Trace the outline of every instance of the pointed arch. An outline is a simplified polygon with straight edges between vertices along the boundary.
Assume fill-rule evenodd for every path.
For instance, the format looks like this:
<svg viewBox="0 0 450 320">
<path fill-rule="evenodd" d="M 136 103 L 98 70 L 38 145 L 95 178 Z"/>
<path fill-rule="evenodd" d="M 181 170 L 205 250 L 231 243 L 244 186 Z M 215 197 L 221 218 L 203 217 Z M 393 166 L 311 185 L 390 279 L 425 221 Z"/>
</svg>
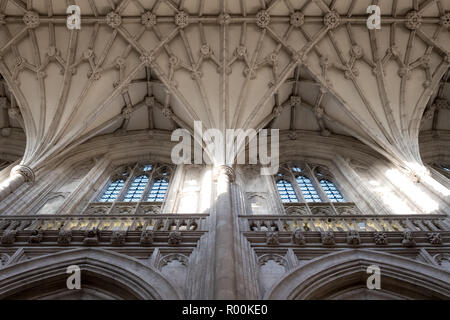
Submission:
<svg viewBox="0 0 450 320">
<path fill-rule="evenodd" d="M 61 292 L 66 286 L 66 281 L 69 275 L 66 271 L 69 265 L 78 265 L 81 270 L 81 285 L 83 289 L 83 283 L 87 284 L 90 290 L 94 289 L 103 295 L 121 299 L 183 299 L 183 295 L 180 290 L 175 288 L 160 272 L 134 258 L 111 251 L 98 248 L 82 248 L 69 250 L 35 258 L 7 266 L 6 268 L 0 270 L 0 299 L 32 299 L 51 295 L 56 292 Z"/>
<path fill-rule="evenodd" d="M 436 267 L 404 257 L 377 251 L 355 249 L 336 252 L 316 258 L 305 264 L 298 267 L 286 275 L 265 294 L 264 299 L 328 299 L 340 293 L 366 288 L 366 281 L 369 275 L 366 271 L 368 266 L 373 265 L 379 266 L 381 271 L 381 292 L 405 299 L 411 298 L 416 299 L 450 299 L 450 290 L 448 284 L 450 280 L 450 273 Z"/>
</svg>

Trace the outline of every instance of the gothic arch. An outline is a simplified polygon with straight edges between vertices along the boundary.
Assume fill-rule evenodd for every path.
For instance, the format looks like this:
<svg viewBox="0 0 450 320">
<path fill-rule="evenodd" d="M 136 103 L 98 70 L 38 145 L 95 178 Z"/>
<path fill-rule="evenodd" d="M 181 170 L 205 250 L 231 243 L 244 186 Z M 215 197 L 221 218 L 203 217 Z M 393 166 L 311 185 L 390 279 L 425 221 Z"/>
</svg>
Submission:
<svg viewBox="0 0 450 320">
<path fill-rule="evenodd" d="M 174 288 L 170 282 L 158 271 L 134 258 L 110 251 L 98 248 L 82 248 L 65 251 L 28 260 L 12 265 L 0 270 L 0 299 L 30 299 L 48 296 L 53 297 L 62 291 L 62 297 L 65 298 L 68 290 L 64 290 L 68 276 L 66 272 L 68 265 L 78 265 L 81 269 L 81 288 L 84 282 L 89 292 L 96 291 L 98 296 L 109 296 L 110 298 L 129 299 L 183 299 L 183 295 L 179 289 Z"/>
<path fill-rule="evenodd" d="M 381 291 L 375 292 L 380 298 L 380 292 L 385 296 L 407 299 L 450 299 L 450 292 L 448 285 L 450 278 L 450 273 L 430 265 L 410 259 L 391 254 L 367 250 L 350 250 L 340 251 L 314 259 L 308 263 L 298 267 L 286 275 L 265 294 L 264 298 L 280 300 L 285 299 L 327 299 L 352 292 L 356 292 L 366 287 L 366 279 L 370 276 L 366 272 L 366 268 L 370 265 L 376 265 L 380 267 L 381 273 Z"/>
</svg>

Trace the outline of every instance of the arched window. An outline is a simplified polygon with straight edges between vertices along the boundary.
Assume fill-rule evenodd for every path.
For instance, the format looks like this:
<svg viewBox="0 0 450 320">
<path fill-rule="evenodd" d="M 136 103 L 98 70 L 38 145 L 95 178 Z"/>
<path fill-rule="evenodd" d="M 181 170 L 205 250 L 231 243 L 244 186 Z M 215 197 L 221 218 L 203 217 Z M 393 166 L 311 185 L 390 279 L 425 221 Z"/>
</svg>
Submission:
<svg viewBox="0 0 450 320">
<path fill-rule="evenodd" d="M 168 188 L 168 181 L 164 178 L 159 178 L 153 183 L 150 191 L 148 195 L 147 201 L 152 202 L 163 202 Z"/>
<path fill-rule="evenodd" d="M 115 178 L 107 187 L 98 200 L 100 202 L 138 202 L 142 201 L 157 202 L 163 202 L 165 198 L 168 188 L 172 169 L 169 165 L 148 164 L 144 165 L 136 164 L 132 166 L 128 166 L 124 169 L 122 167 L 116 171 Z"/>
<path fill-rule="evenodd" d="M 346 202 L 342 194 L 338 189 L 333 176 L 326 167 L 319 165 L 315 165 L 307 163 L 302 163 L 300 164 L 283 164 L 281 169 L 276 176 L 277 188 L 280 194 L 280 198 L 283 203 L 292 202 L 320 203 L 325 202 Z"/>
<path fill-rule="evenodd" d="M 326 179 L 321 179 L 320 182 L 322 188 L 325 193 L 331 202 L 343 202 L 345 201 L 343 197 L 339 191 L 336 187 L 334 183 Z"/>
<path fill-rule="evenodd" d="M 125 183 L 125 179 L 118 179 L 116 180 L 111 182 L 107 188 L 101 196 L 99 200 L 99 202 L 112 202 L 116 200 L 120 193 Z"/>
<path fill-rule="evenodd" d="M 149 181 L 149 178 L 145 175 L 140 175 L 134 179 L 127 191 L 123 200 L 125 202 L 135 202 L 140 201 L 142 196 Z"/>
<path fill-rule="evenodd" d="M 284 179 L 280 179 L 277 183 L 277 188 L 282 202 L 298 202 L 298 198 L 292 185 L 290 182 Z"/>
<path fill-rule="evenodd" d="M 296 179 L 299 187 L 306 202 L 322 202 L 322 201 L 316 189 L 312 183 L 310 179 L 302 175 L 299 175 Z"/>
</svg>

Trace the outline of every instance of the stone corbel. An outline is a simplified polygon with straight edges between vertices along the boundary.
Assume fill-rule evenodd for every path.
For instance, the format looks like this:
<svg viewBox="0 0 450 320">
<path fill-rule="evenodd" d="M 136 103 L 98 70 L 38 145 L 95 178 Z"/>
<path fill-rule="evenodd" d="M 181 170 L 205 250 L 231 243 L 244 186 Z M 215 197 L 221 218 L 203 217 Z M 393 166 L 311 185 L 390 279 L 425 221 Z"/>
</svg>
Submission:
<svg viewBox="0 0 450 320">
<path fill-rule="evenodd" d="M 19 175 L 23 176 L 25 180 L 25 182 L 34 182 L 35 180 L 35 174 L 33 170 L 29 167 L 25 165 L 17 165 L 11 169 L 10 176 Z"/>
</svg>

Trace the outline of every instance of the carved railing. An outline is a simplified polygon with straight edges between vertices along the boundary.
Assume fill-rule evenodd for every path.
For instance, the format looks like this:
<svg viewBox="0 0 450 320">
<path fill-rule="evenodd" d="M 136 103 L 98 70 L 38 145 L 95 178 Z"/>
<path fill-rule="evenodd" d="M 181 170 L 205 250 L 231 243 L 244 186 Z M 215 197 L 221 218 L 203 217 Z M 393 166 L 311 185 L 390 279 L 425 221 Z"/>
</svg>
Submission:
<svg viewBox="0 0 450 320">
<path fill-rule="evenodd" d="M 286 215 L 328 215 L 360 215 L 362 214 L 355 204 L 350 202 L 340 203 L 314 203 L 310 202 L 308 203 L 285 203 L 284 207 Z"/>
<path fill-rule="evenodd" d="M 304 232 L 313 231 L 349 231 L 353 230 L 360 231 L 383 231 L 388 232 L 419 231 L 450 231 L 450 219 L 445 215 L 346 215 L 333 216 L 325 215 L 308 215 L 290 215 L 244 216 L 240 216 L 241 225 L 242 231 L 281 231 L 292 232 L 298 229 Z"/>
<path fill-rule="evenodd" d="M 110 214 L 106 215 L 92 214 L 88 215 L 44 215 L 22 216 L 4 216 L 0 217 L 0 232 L 13 230 L 17 231 L 38 230 L 89 230 L 94 228 L 105 231 L 142 231 L 146 230 L 157 231 L 207 231 L 206 220 L 209 214 L 146 214 L 120 215 Z"/>
<path fill-rule="evenodd" d="M 120 202 L 108 203 L 96 202 L 94 203 L 90 203 L 88 207 L 84 210 L 83 214 L 90 214 L 88 215 L 97 214 L 109 214 L 107 215 L 114 214 L 120 215 L 129 214 L 159 214 L 161 207 L 162 203 L 158 202 Z"/>
</svg>

